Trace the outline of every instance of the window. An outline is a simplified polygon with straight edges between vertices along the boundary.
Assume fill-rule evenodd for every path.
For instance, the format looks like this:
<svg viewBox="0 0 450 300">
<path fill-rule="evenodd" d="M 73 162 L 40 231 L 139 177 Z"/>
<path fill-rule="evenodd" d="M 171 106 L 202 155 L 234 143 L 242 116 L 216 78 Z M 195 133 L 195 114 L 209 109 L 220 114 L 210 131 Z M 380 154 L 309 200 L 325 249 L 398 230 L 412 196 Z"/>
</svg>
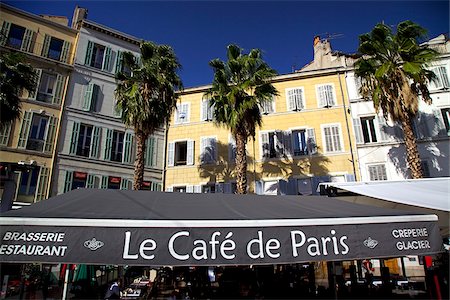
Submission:
<svg viewBox="0 0 450 300">
<path fill-rule="evenodd" d="M 81 123 L 80 128 L 78 142 L 77 146 L 76 155 L 87 157 L 89 157 L 91 144 L 93 130 L 93 126 L 82 124 Z"/>
<path fill-rule="evenodd" d="M 213 114 L 214 108 L 215 107 L 211 106 L 211 101 L 208 99 L 204 99 L 203 101 L 202 99 L 201 114 L 201 120 L 204 121 L 212 121 L 213 119 Z"/>
<path fill-rule="evenodd" d="M 202 163 L 210 163 L 215 162 L 217 158 L 216 147 L 216 138 L 214 137 L 203 137 L 201 140 L 201 154 L 200 159 Z"/>
<path fill-rule="evenodd" d="M 186 187 L 187 186 L 180 186 L 176 187 L 173 187 L 173 192 L 184 193 L 186 193 L 187 192 Z"/>
<path fill-rule="evenodd" d="M 300 130 L 293 130 L 291 134 L 292 136 L 293 156 L 299 156 L 317 153 L 317 148 L 314 130 L 312 127 L 308 129 Z"/>
<path fill-rule="evenodd" d="M 115 73 L 119 73 L 119 72 L 123 73 L 128 76 L 132 75 L 131 74 L 131 70 L 130 67 L 124 64 L 123 59 L 123 51 L 118 51 L 117 53 L 116 60 Z"/>
<path fill-rule="evenodd" d="M 113 130 L 112 140 L 111 157 L 111 161 L 122 162 L 123 146 L 124 136 L 124 132 L 117 131 Z"/>
<path fill-rule="evenodd" d="M 178 105 L 175 113 L 175 124 L 189 123 L 189 103 L 183 103 Z"/>
<path fill-rule="evenodd" d="M 120 189 L 121 185 L 121 181 L 122 181 L 121 177 L 117 177 L 109 176 L 108 179 L 108 184 L 107 188 L 110 189 Z"/>
<path fill-rule="evenodd" d="M 336 124 L 334 125 L 322 125 L 323 135 L 323 140 L 325 147 L 325 152 L 339 152 L 343 150 L 342 148 L 341 135 L 340 125 Z"/>
<path fill-rule="evenodd" d="M 366 118 L 361 118 L 361 126 L 363 135 L 364 143 L 372 143 L 377 142 L 376 132 L 374 122 L 375 117 L 364 117 Z"/>
<path fill-rule="evenodd" d="M 53 98 L 55 90 L 56 76 L 56 75 L 51 73 L 42 71 L 41 75 L 40 80 L 37 97 L 36 99 L 43 102 L 52 103 Z"/>
<path fill-rule="evenodd" d="M 73 172 L 73 178 L 71 188 L 73 190 L 80 188 L 85 188 L 86 186 L 86 185 L 88 174 L 83 172 Z"/>
<path fill-rule="evenodd" d="M 192 165 L 194 164 L 194 141 L 190 140 L 186 140 L 188 141 L 184 141 L 172 142 L 168 143 L 168 166 Z"/>
<path fill-rule="evenodd" d="M 431 177 L 428 161 L 426 160 L 422 160 L 421 162 L 421 166 L 423 173 L 423 177 L 425 178 L 429 178 Z"/>
<path fill-rule="evenodd" d="M 384 164 L 376 164 L 378 165 L 374 165 L 368 166 L 368 170 L 369 176 L 370 181 L 376 181 L 383 180 L 387 180 L 387 176 L 386 169 Z"/>
<path fill-rule="evenodd" d="M 26 28 L 19 26 L 15 24 L 10 24 L 9 34 L 5 45 L 13 48 L 20 49 L 22 45 L 23 40 Z"/>
<path fill-rule="evenodd" d="M 86 111 L 96 111 L 97 98 L 98 98 L 100 88 L 97 84 L 89 83 L 86 87 L 86 89 L 84 95 L 82 109 Z"/>
<path fill-rule="evenodd" d="M 40 168 L 36 167 L 30 170 L 22 171 L 20 174 L 19 179 L 20 181 L 18 185 L 17 201 L 24 202 L 32 203 L 36 192 L 39 178 Z"/>
<path fill-rule="evenodd" d="M 284 131 L 277 131 L 273 132 L 261 132 L 261 148 L 262 158 L 280 158 L 291 154 L 291 137 L 290 132 Z"/>
<path fill-rule="evenodd" d="M 7 146 L 8 144 L 11 131 L 12 124 L 7 124 L 3 126 L 3 127 L 0 131 L 0 145 L 3 146 Z"/>
<path fill-rule="evenodd" d="M 447 133 L 448 136 L 450 136 L 450 108 L 445 108 L 441 109 L 441 112 L 444 123 Z"/>
<path fill-rule="evenodd" d="M 45 141 L 45 137 L 46 129 L 48 121 L 48 117 L 36 114 L 34 114 L 31 122 L 31 126 L 26 148 L 27 150 L 43 151 L 43 149 Z"/>
<path fill-rule="evenodd" d="M 445 66 L 440 66 L 438 67 L 432 68 L 431 71 L 433 71 L 436 76 L 430 83 L 430 88 L 432 89 L 436 89 L 449 88 L 450 86 L 447 70 Z"/>
<path fill-rule="evenodd" d="M 320 85 L 316 86 L 316 90 L 318 101 L 318 106 L 321 107 L 331 107 L 336 105 L 336 101 L 335 97 L 334 88 L 332 84 L 326 84 L 324 85 Z"/>
<path fill-rule="evenodd" d="M 60 59 L 62 52 L 63 44 L 63 40 L 58 39 L 51 36 L 49 48 L 48 57 L 49 58 L 56 60 L 60 60 Z"/>
<path fill-rule="evenodd" d="M 215 184 L 206 184 L 208 185 L 203 185 L 201 191 L 203 193 L 216 193 L 216 191 Z"/>
<path fill-rule="evenodd" d="M 106 47 L 102 45 L 91 42 L 93 41 L 88 41 L 87 49 L 85 59 L 85 65 L 86 65 L 102 70 L 106 71 L 110 71 L 111 53 L 112 52 L 110 47 Z"/>
<path fill-rule="evenodd" d="M 274 97 L 276 96 L 273 96 L 270 100 L 262 101 L 260 101 L 260 105 L 261 113 L 265 115 L 270 114 L 275 112 L 275 107 L 274 109 L 275 104 L 275 100 Z"/>
<path fill-rule="evenodd" d="M 304 92 L 303 88 L 288 88 L 290 89 L 286 89 L 287 105 L 289 111 L 297 111 L 301 110 L 305 108 L 304 97 Z"/>
</svg>

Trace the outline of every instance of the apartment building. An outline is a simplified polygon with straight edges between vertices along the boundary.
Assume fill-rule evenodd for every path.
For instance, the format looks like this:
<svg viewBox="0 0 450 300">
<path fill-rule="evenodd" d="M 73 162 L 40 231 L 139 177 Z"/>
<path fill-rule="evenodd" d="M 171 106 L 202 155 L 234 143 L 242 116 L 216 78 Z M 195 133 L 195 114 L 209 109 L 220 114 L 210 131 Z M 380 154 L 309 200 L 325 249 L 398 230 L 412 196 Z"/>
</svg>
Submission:
<svg viewBox="0 0 450 300">
<path fill-rule="evenodd" d="M 328 181 L 353 181 L 359 176 L 353 154 L 355 141 L 349 130 L 352 121 L 348 118 L 348 100 L 343 67 L 331 65 L 324 67 L 322 62 L 324 50 L 320 40 L 315 40 L 315 60 L 300 71 L 290 74 L 277 76 L 271 81 L 280 94 L 269 103 L 260 108 L 263 114 L 263 126 L 257 129 L 255 138 L 247 143 L 248 161 L 248 174 L 249 192 L 272 195 L 301 194 L 307 195 L 316 194 L 319 182 Z M 235 178 L 235 144 L 229 131 L 214 125 L 212 110 L 204 94 L 210 86 L 185 89 L 180 95 L 177 109 L 171 121 L 167 136 L 167 166 L 165 180 L 166 191 L 183 192 L 215 192 L 234 193 L 236 189 Z"/>
<path fill-rule="evenodd" d="M 47 198 L 50 193 L 50 179 L 54 169 L 55 147 L 58 143 L 58 129 L 60 124 L 62 110 L 66 97 L 68 79 L 73 68 L 74 47 L 78 31 L 68 26 L 68 19 L 64 17 L 38 16 L 0 3 L 1 14 L 0 19 L 1 28 L 0 51 L 5 52 L 13 51 L 23 53 L 26 57 L 26 62 L 32 65 L 38 75 L 38 84 L 36 90 L 29 92 L 24 91 L 21 96 L 22 117 L 9 127 L 0 132 L 0 156 L 2 191 L 5 180 L 14 180 L 16 188 L 14 196 L 15 204 L 30 204 Z"/>
<path fill-rule="evenodd" d="M 76 7 L 72 21 L 72 27 L 79 31 L 74 62 L 74 70 L 69 82 L 66 105 L 61 127 L 60 144 L 58 148 L 58 154 L 56 172 L 53 183 L 53 193 L 62 193 L 78 188 L 84 188 L 131 189 L 134 171 L 135 142 L 133 128 L 126 128 L 121 120 L 121 112 L 116 109 L 114 92 L 116 88 L 115 74 L 120 71 L 126 71 L 122 62 L 122 53 L 126 51 L 131 52 L 139 59 L 140 55 L 139 47 L 141 40 L 137 38 L 99 24 L 87 19 L 87 10 Z M 146 189 L 157 190 L 161 189 L 164 148 L 164 131 L 161 129 L 148 139 L 145 164 L 144 185 Z"/>
<path fill-rule="evenodd" d="M 375 112 L 372 101 L 363 100 L 358 92 L 359 84 L 352 71 L 348 71 L 346 78 L 349 93 L 352 121 L 356 140 L 357 154 L 362 181 L 387 180 L 402 180 L 411 178 L 405 157 L 406 151 L 401 127 L 390 120 L 385 120 L 381 114 Z M 419 113 L 414 122 L 414 129 L 425 177 L 437 177 L 450 176 L 449 156 L 450 152 L 450 83 L 449 79 L 450 61 L 450 46 L 447 36 L 441 35 L 430 40 L 426 44 L 438 51 L 441 55 L 428 67 L 436 74 L 436 79 L 428 85 L 433 104 L 429 105 L 419 99 Z"/>
</svg>

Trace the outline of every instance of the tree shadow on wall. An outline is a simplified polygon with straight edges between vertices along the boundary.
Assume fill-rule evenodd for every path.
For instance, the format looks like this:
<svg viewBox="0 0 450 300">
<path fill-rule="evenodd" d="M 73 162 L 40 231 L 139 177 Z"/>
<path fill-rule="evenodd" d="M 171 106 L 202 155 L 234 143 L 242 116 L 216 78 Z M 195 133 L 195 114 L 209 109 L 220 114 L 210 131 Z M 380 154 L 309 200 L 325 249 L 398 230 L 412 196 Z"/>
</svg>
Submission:
<svg viewBox="0 0 450 300">
<path fill-rule="evenodd" d="M 449 176 L 450 174 L 448 163 L 450 154 L 449 143 L 446 129 L 439 118 L 433 114 L 429 114 L 421 112 L 417 116 L 415 129 L 416 133 L 418 149 L 421 160 L 426 161 L 429 173 L 433 177 Z M 410 170 L 407 164 L 405 144 L 400 144 L 391 148 L 388 153 L 388 157 L 393 163 L 397 172 L 407 178 L 411 178 Z M 443 139 L 431 141 L 430 137 L 436 137 Z M 427 170 L 423 170 L 427 173 Z"/>
</svg>

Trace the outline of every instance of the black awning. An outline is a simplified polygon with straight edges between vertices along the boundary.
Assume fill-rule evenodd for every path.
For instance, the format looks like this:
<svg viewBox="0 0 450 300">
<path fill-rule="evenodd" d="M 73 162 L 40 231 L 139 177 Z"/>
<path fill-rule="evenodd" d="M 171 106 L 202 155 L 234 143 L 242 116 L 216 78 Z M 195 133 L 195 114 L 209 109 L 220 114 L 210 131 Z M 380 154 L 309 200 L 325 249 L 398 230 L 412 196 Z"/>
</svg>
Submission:
<svg viewBox="0 0 450 300">
<path fill-rule="evenodd" d="M 1 233 L 0 260 L 6 262 L 55 262 L 101 264 L 146 265 L 212 265 L 271 264 L 331 260 L 347 260 L 361 258 L 432 254 L 441 251 L 442 243 L 435 215 L 427 215 L 355 204 L 333 198 L 314 196 L 270 196 L 215 194 L 194 194 L 88 189 L 79 189 L 41 202 L 26 208 L 2 214 L 0 218 Z"/>
</svg>

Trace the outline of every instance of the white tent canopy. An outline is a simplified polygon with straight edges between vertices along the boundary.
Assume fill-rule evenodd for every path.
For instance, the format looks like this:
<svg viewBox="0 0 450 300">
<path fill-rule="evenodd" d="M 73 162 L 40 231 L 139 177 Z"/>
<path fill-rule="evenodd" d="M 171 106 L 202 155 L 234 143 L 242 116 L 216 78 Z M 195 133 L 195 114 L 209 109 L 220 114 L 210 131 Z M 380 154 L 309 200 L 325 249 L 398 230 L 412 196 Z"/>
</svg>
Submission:
<svg viewBox="0 0 450 300">
<path fill-rule="evenodd" d="M 400 181 L 383 181 L 361 182 L 333 182 L 321 183 L 326 189 L 333 188 L 350 192 L 354 194 L 347 197 L 339 195 L 340 199 L 356 203 L 372 205 L 381 207 L 401 209 L 411 211 L 438 214 L 439 220 L 442 235 L 449 235 L 450 203 L 450 177 L 444 177 L 440 178 L 411 179 Z"/>
</svg>

